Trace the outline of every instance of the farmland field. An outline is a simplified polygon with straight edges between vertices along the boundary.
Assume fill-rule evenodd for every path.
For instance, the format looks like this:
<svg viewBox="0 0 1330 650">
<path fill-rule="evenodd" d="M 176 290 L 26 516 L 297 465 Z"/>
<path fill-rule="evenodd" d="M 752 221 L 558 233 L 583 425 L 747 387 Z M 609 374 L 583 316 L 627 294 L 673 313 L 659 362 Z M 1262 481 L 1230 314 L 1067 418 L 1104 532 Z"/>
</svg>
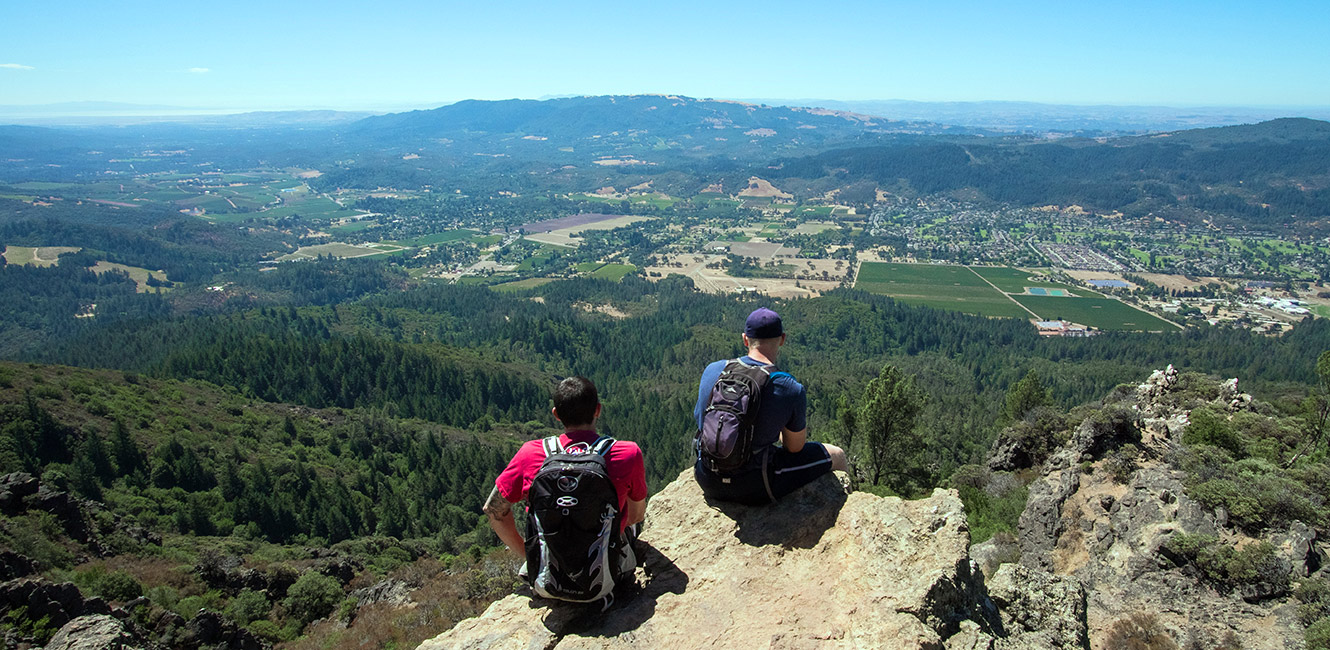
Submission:
<svg viewBox="0 0 1330 650">
<path fill-rule="evenodd" d="M 1172 323 L 1132 307 L 1118 300 L 1107 298 L 1064 298 L 1021 295 L 1014 298 L 1046 320 L 1060 319 L 1108 330 L 1171 330 L 1176 328 Z"/>
<path fill-rule="evenodd" d="M 151 271 L 147 269 L 103 261 L 98 261 L 92 270 L 99 274 L 111 270 L 124 271 L 137 285 L 136 292 L 141 293 L 151 290 L 146 283 L 150 276 L 160 281 L 168 280 L 166 274 L 159 271 Z M 157 287 L 158 291 L 170 291 L 168 287 Z"/>
<path fill-rule="evenodd" d="M 1087 290 L 1053 282 L 1043 281 L 1033 281 L 1028 278 L 1036 274 L 1017 269 L 1002 267 L 971 267 L 974 271 L 1006 293 L 1019 294 L 1025 292 L 1026 288 L 1060 289 L 1072 295 L 1084 295 L 1092 293 Z"/>
<path fill-rule="evenodd" d="M 296 252 L 280 257 L 277 261 L 291 261 L 305 259 L 313 259 L 321 255 L 327 255 L 339 258 L 350 258 L 399 253 L 404 248 L 386 244 L 378 244 L 367 246 L 358 246 L 341 243 L 329 243 L 310 246 L 302 246 Z"/>
<path fill-rule="evenodd" d="M 899 299 L 906 303 L 990 316 L 1030 318 L 1028 310 L 1044 320 L 1061 319 L 1105 330 L 1160 330 L 1175 328 L 1172 323 L 1113 299 L 1105 298 L 1087 290 L 1068 286 L 1050 282 L 1030 282 L 1028 272 L 1004 267 L 969 267 L 945 265 L 880 263 L 864 262 L 854 287 Z M 1009 296 L 992 288 L 985 278 L 1004 291 L 1023 292 L 1029 287 L 1051 292 L 1060 290 L 1072 295 L 1032 295 L 1021 293 Z"/>
<path fill-rule="evenodd" d="M 33 247 L 9 246 L 4 249 L 3 255 L 7 263 L 17 265 L 31 264 L 35 266 L 50 266 L 58 264 L 59 254 L 76 252 L 82 249 L 78 247 Z"/>
<path fill-rule="evenodd" d="M 490 288 L 496 291 L 515 291 L 537 287 L 554 281 L 554 278 L 530 278 L 520 280 L 491 285 Z"/>
<path fill-rule="evenodd" d="M 591 273 L 591 277 L 611 280 L 616 282 L 636 270 L 635 266 L 627 264 L 607 263 Z"/>
<path fill-rule="evenodd" d="M 467 239 L 481 234 L 477 231 L 465 229 L 455 230 L 418 237 L 397 243 L 409 246 L 423 246 Z"/>
<path fill-rule="evenodd" d="M 1031 315 L 1000 292 L 996 291 L 968 268 L 962 266 L 865 262 L 861 267 L 855 284 L 856 288 L 893 297 L 908 303 L 989 316 L 1027 318 Z"/>
<path fill-rule="evenodd" d="M 519 227 L 528 233 L 544 232 L 577 227 L 609 220 L 618 219 L 626 215 L 616 215 L 596 213 L 582 213 L 565 217 L 523 224 Z"/>
</svg>

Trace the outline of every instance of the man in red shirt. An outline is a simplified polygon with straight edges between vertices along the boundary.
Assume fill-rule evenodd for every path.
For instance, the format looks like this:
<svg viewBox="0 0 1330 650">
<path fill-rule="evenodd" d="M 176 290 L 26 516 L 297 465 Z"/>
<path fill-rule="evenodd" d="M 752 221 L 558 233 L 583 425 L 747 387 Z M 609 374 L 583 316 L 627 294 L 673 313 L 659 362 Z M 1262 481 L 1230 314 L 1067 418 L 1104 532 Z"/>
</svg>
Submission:
<svg viewBox="0 0 1330 650">
<path fill-rule="evenodd" d="M 517 528 L 511 506 L 524 500 L 535 476 L 546 457 L 542 439 L 525 442 L 498 477 L 496 484 L 483 507 L 491 527 L 507 547 L 520 557 L 525 557 L 524 540 Z M 602 412 L 595 385 L 587 378 L 576 376 L 562 380 L 553 393 L 553 415 L 566 429 L 559 439 L 564 447 L 580 442 L 590 446 L 598 439 L 594 424 Z M 619 440 L 611 447 L 606 459 L 608 473 L 618 495 L 620 518 L 620 535 L 628 527 L 643 521 L 646 507 L 647 490 L 642 452 L 635 442 Z M 626 561 L 635 562 L 630 553 Z"/>
</svg>

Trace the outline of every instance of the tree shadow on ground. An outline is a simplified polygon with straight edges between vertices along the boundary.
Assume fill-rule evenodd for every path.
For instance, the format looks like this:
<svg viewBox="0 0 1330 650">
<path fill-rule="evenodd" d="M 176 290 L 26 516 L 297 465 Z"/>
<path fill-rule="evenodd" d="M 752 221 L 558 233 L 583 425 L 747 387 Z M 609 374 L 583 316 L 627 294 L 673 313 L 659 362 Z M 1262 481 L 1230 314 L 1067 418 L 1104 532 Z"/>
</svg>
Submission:
<svg viewBox="0 0 1330 650">
<path fill-rule="evenodd" d="M 549 608 L 542 621 L 547 629 L 559 636 L 574 634 L 581 636 L 612 637 L 637 629 L 654 615 L 658 599 L 669 593 L 682 595 L 686 590 L 690 579 L 676 564 L 648 543 L 639 539 L 637 546 L 639 566 L 638 580 L 615 589 L 614 603 L 602 611 L 600 603 L 586 604 L 561 602 L 532 597 L 530 604 L 531 608 Z"/>
<path fill-rule="evenodd" d="M 834 474 L 826 474 L 788 495 L 775 504 L 754 506 L 725 502 L 706 497 L 708 505 L 735 521 L 737 528 L 734 536 L 742 542 L 751 546 L 779 545 L 785 548 L 811 548 L 817 544 L 825 532 L 833 527 L 847 498 L 846 488 Z"/>
</svg>

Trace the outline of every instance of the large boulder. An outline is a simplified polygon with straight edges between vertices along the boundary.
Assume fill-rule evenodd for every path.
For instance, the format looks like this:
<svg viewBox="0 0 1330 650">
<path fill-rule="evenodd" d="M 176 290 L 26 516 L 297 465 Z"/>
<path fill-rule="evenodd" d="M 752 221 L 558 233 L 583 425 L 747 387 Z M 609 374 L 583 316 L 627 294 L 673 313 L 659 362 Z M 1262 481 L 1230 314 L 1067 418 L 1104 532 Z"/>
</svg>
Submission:
<svg viewBox="0 0 1330 650">
<path fill-rule="evenodd" d="M 982 579 L 968 557 L 968 528 L 961 502 L 953 491 L 936 490 L 929 498 L 912 501 L 849 492 L 837 477 L 828 476 L 794 493 L 775 506 L 749 507 L 709 501 L 687 471 L 649 502 L 638 587 L 620 595 L 618 602 L 602 614 L 598 607 L 557 603 L 518 594 L 497 601 L 482 616 L 460 622 L 454 629 L 421 645 L 420 649 L 581 648 L 852 648 L 875 647 L 942 649 L 945 640 L 963 631 L 991 638 L 1007 636 L 985 592 Z"/>
<path fill-rule="evenodd" d="M 78 617 L 70 621 L 60 628 L 45 646 L 46 650 L 136 650 L 149 648 L 150 645 L 127 630 L 124 623 L 109 615 L 99 614 Z"/>
</svg>

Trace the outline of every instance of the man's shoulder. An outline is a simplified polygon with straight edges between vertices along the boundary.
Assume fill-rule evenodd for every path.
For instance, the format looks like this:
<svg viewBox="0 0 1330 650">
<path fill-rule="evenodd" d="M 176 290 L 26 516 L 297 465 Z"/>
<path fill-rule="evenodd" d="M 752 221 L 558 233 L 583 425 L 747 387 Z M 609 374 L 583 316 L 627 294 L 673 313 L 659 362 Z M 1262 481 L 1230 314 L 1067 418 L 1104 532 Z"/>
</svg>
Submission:
<svg viewBox="0 0 1330 650">
<path fill-rule="evenodd" d="M 793 396 L 804 391 L 803 385 L 790 374 L 784 371 L 778 371 L 771 374 L 770 380 L 776 394 L 784 396 Z"/>
<path fill-rule="evenodd" d="M 543 444 L 544 438 L 538 438 L 536 439 L 527 441 L 522 444 L 514 455 L 514 461 L 525 459 L 537 456 L 543 458 L 545 454 Z"/>
<path fill-rule="evenodd" d="M 612 455 L 621 455 L 629 456 L 642 454 L 641 447 L 635 442 L 627 440 L 616 439 L 611 451 Z"/>
</svg>

